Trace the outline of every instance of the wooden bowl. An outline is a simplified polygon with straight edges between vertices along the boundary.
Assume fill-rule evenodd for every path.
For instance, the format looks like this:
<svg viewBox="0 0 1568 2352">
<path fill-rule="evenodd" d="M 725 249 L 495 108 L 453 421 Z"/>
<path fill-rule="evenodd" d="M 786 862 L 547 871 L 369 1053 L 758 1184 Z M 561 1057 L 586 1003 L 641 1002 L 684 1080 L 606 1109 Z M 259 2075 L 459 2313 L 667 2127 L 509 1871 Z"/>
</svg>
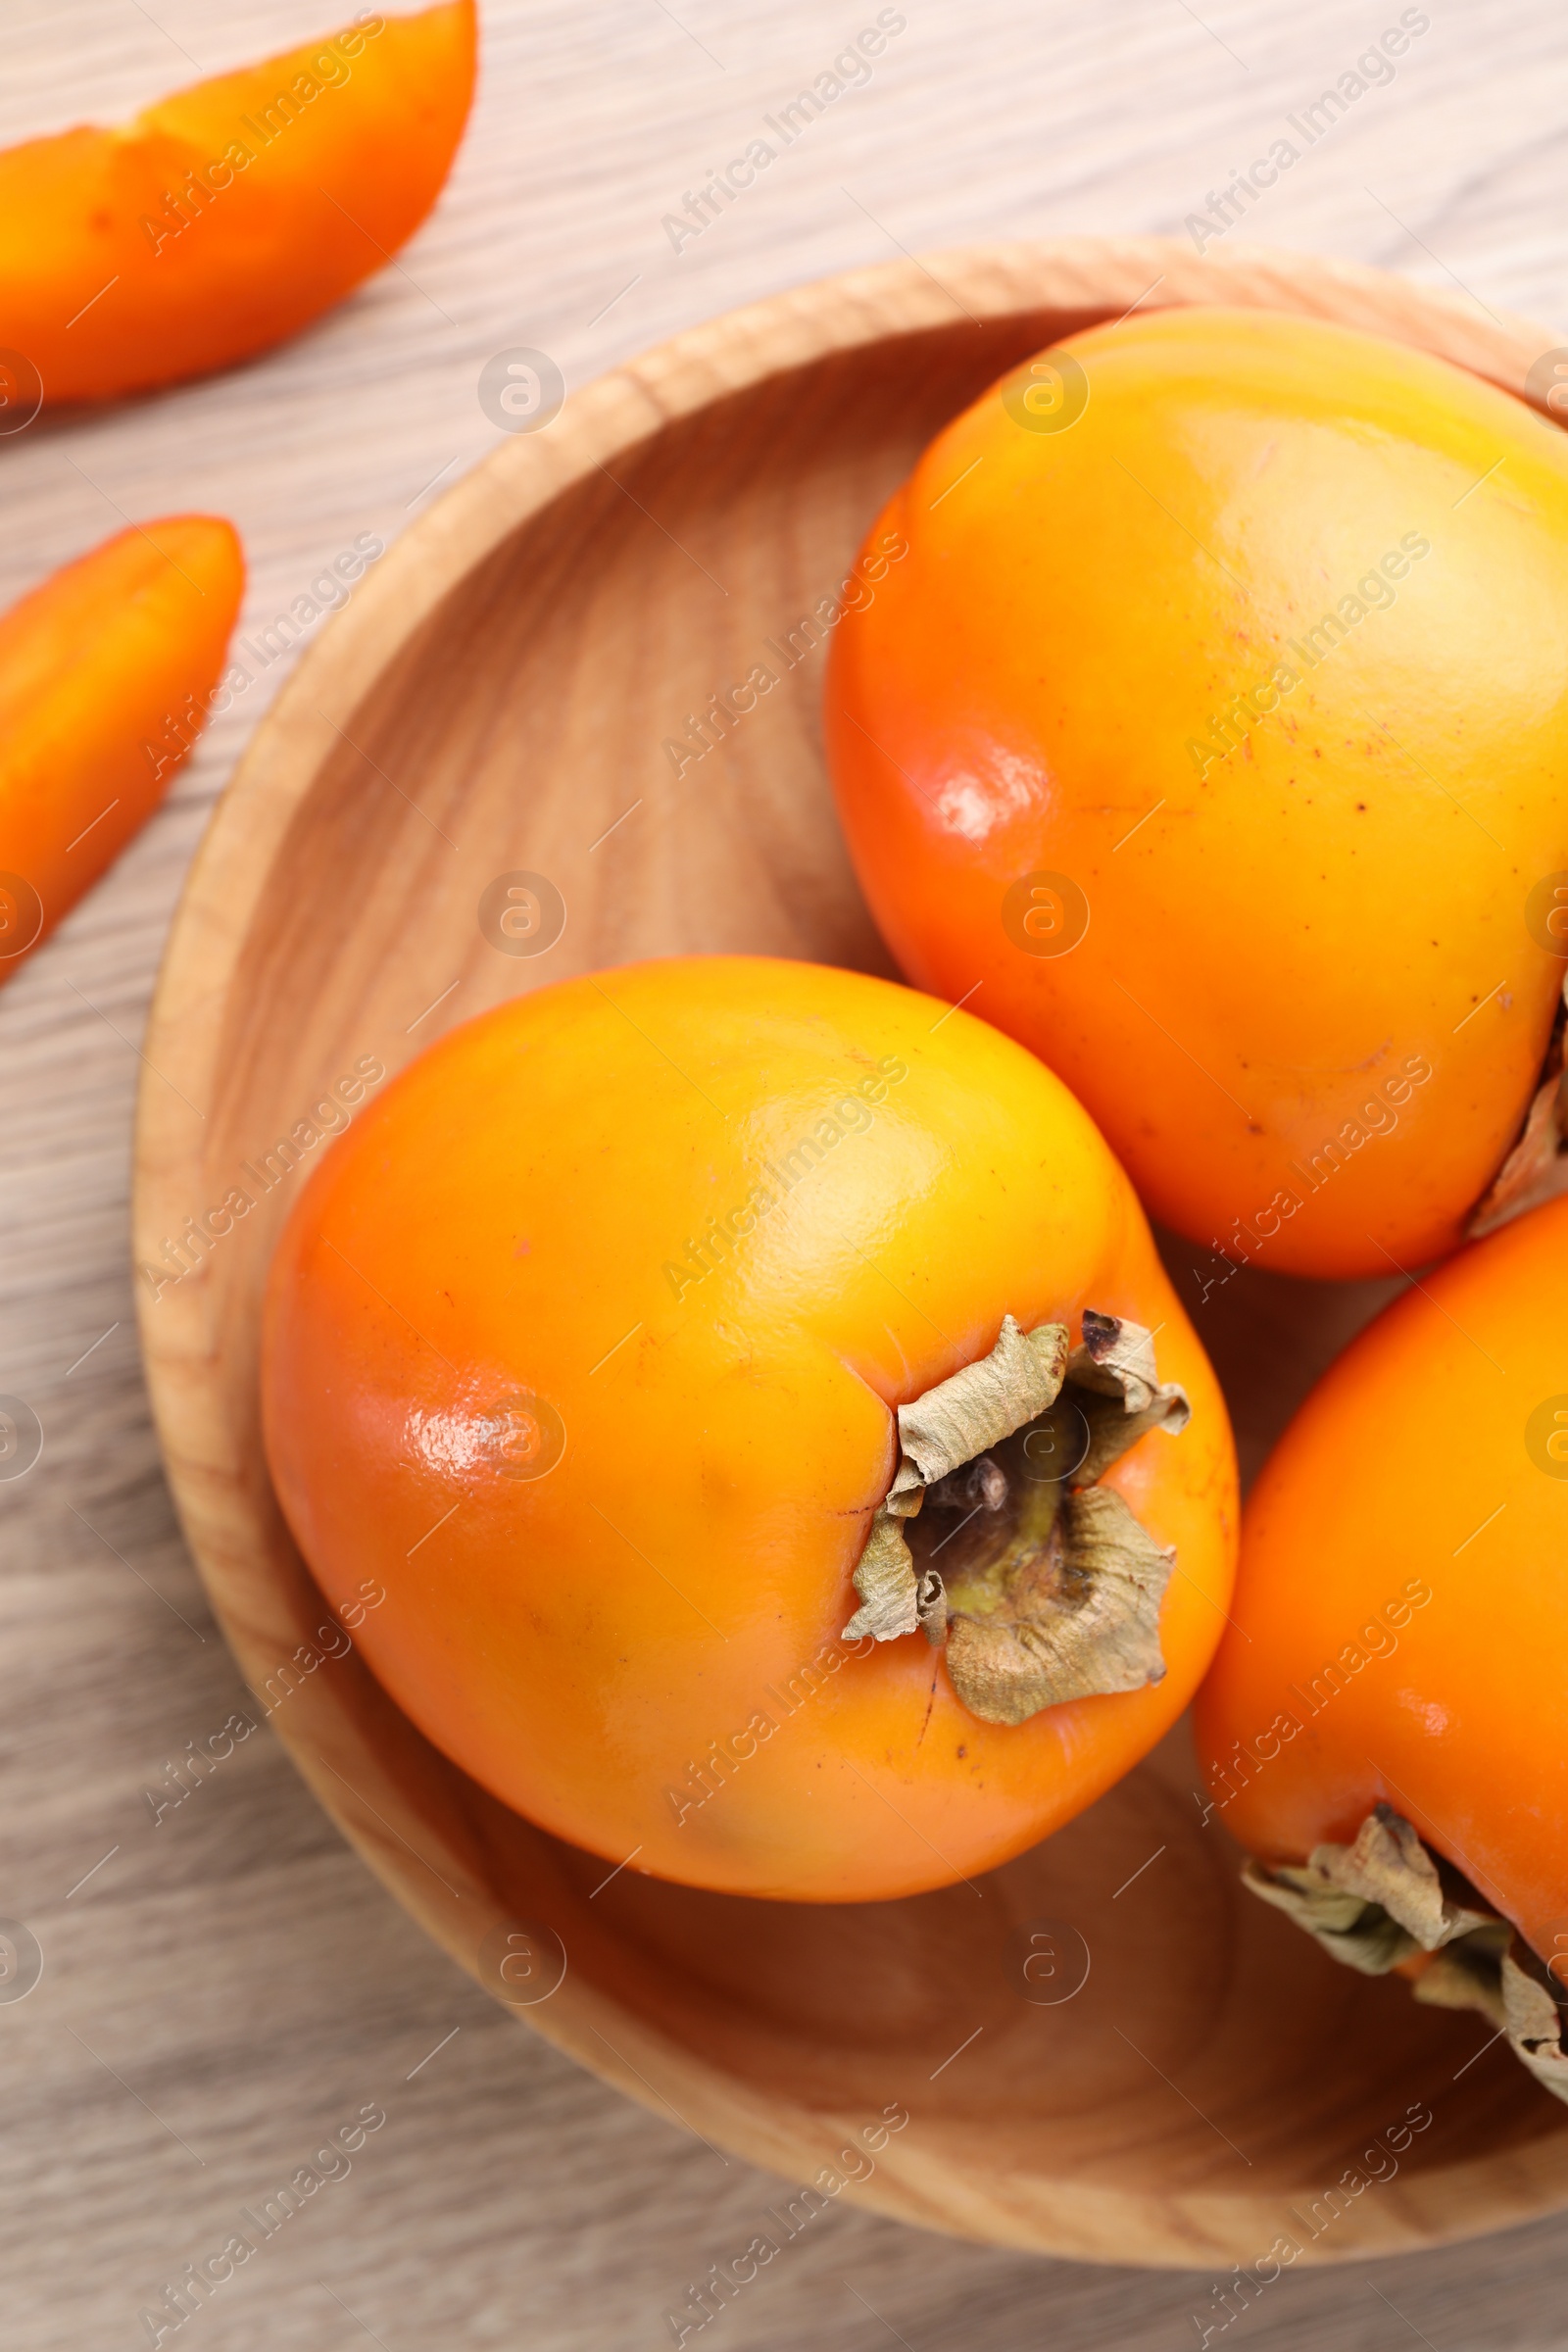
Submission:
<svg viewBox="0 0 1568 2352">
<path fill-rule="evenodd" d="M 171 1483 L 216 1612 L 253 1689 L 321 1802 L 391 1889 L 466 1968 L 561 2047 L 654 2109 L 797 2181 L 810 2180 L 891 2106 L 910 2117 L 846 2193 L 892 2215 L 982 2239 L 1108 2262 L 1215 2268 L 1262 2262 L 1283 2236 L 1309 2262 L 1404 2249 L 1527 2219 L 1568 2202 L 1568 2119 L 1473 2019 L 1417 2008 L 1400 1983 L 1360 1981 L 1238 1888 L 1233 1855 L 1175 1740 L 1068 1830 L 981 1884 L 877 1906 L 796 1907 L 693 1891 L 606 1866 L 517 1819 L 432 1748 L 351 1653 L 311 1667 L 325 1609 L 280 1520 L 258 1435 L 257 1325 L 270 1250 L 316 1152 L 312 1104 L 367 1059 L 394 1071 L 453 1021 L 565 974 L 663 952 L 749 950 L 889 971 L 837 832 L 818 744 L 819 650 L 678 777 L 664 745 L 797 627 L 844 574 L 866 525 L 932 433 L 1008 366 L 1063 333 L 1143 304 L 1220 302 L 1313 314 L 1429 348 L 1514 390 L 1553 337 L 1373 271 L 1250 251 L 1206 261 L 1162 240 L 1075 241 L 978 248 L 842 275 L 693 330 L 575 394 L 549 429 L 514 434 L 410 529 L 304 661 L 252 743 L 206 837 L 175 922 L 150 1025 L 139 1115 L 136 1258 L 155 1266 L 183 1234 L 196 1264 L 176 1285 L 139 1277 L 145 1354 Z M 1200 1315 L 1254 1455 L 1379 1293 L 1245 1276 Z M 563 936 L 534 957 L 497 952 L 476 911 L 496 876 L 545 874 L 567 908 Z"/>
</svg>

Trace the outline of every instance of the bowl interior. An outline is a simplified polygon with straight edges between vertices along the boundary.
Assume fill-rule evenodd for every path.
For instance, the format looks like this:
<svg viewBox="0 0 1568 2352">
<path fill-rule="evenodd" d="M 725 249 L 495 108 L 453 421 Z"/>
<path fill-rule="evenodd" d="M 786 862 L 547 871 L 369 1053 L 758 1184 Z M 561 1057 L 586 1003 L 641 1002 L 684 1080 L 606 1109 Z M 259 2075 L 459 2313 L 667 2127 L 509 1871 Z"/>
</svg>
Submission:
<svg viewBox="0 0 1568 2352">
<path fill-rule="evenodd" d="M 569 973 L 668 951 L 751 950 L 890 971 L 841 847 L 822 766 L 818 710 L 826 606 L 876 512 L 934 430 L 1009 365 L 1065 331 L 1124 307 L 1115 297 L 895 329 L 772 368 L 595 458 L 466 562 L 428 611 L 416 592 L 416 552 L 395 551 L 357 639 L 332 632 L 302 669 L 217 821 L 172 951 L 148 1054 L 208 1104 L 201 1127 L 171 1103 L 144 1117 L 138 1255 L 249 1178 L 331 1081 L 368 1055 L 392 1072 L 456 1019 Z M 509 1813 L 427 1744 L 352 1654 L 302 1674 L 272 1719 L 329 1807 L 402 1898 L 502 1999 L 625 2088 L 800 2180 L 896 2104 L 910 2117 L 855 2192 L 903 2216 L 1015 2243 L 1128 2262 L 1256 2262 L 1283 2232 L 1314 2260 L 1418 2243 L 1537 2213 L 1568 2196 L 1568 2119 L 1472 2019 L 1417 2008 L 1401 1985 L 1345 1972 L 1237 1886 L 1235 1849 L 1201 1805 L 1181 1735 L 1056 1838 L 977 1884 L 890 1904 L 816 1908 L 726 1898 L 610 1869 Z M 255 1339 L 269 1256 L 302 1173 L 263 1191 L 185 1281 L 143 1305 L 147 1349 L 172 1479 L 217 1607 L 256 1690 L 311 1639 L 323 1608 L 277 1514 L 258 1444 Z M 1197 1319 L 1231 1394 L 1245 1457 L 1255 1459 L 1321 1366 L 1386 1293 L 1240 1274 Z M 567 907 L 560 941 L 534 957 L 500 952 L 476 913 L 487 885 L 515 870 L 548 876 Z M 777 681 L 745 715 L 712 717 L 759 665 Z M 1368 2155 L 1414 2112 L 1430 2119 L 1396 2154 Z M 1184 1246 L 1172 1245 L 1172 1271 L 1196 1306 Z"/>
</svg>

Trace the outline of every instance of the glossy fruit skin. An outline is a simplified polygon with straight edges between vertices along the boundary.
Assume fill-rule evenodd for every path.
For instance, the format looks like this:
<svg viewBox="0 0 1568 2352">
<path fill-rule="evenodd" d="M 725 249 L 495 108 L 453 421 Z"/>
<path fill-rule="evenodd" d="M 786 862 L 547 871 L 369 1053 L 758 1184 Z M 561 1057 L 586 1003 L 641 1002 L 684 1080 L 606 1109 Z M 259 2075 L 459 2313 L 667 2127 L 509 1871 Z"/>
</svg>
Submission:
<svg viewBox="0 0 1568 2352">
<path fill-rule="evenodd" d="M 1095 1116 L 1152 1214 L 1200 1244 L 1284 1271 L 1348 1278 L 1420 1264 L 1451 1250 L 1518 1132 L 1542 1062 L 1564 964 L 1530 894 L 1568 862 L 1568 441 L 1520 402 L 1445 363 L 1334 325 L 1263 313 L 1170 309 L 1070 337 L 1048 358 L 1059 380 L 1020 368 L 939 435 L 872 530 L 903 533 L 911 551 L 834 631 L 823 703 L 830 765 L 857 870 L 881 928 L 910 980 L 972 1007 L 1043 1055 Z M 1076 364 L 1088 405 L 1059 430 L 1026 429 L 1017 416 L 1071 416 Z M 1235 716 L 1237 697 L 1256 687 L 1259 710 Z"/>
<path fill-rule="evenodd" d="M 45 404 L 99 400 L 190 378 L 248 357 L 294 333 L 383 266 L 425 217 L 444 183 L 469 110 L 475 70 L 476 21 L 473 0 L 453 0 L 414 16 L 383 19 L 368 11 L 321 41 L 178 91 L 115 129 L 86 126 L 0 151 L 0 318 L 24 367 L 7 397 L 19 400 L 39 377 Z"/>
<path fill-rule="evenodd" d="M 0 616 L 0 980 L 11 977 L 116 858 L 165 797 L 178 764 L 203 725 L 243 592 L 246 571 L 237 533 L 223 518 L 194 514 L 165 517 L 125 529 L 52 576 Z"/>
<path fill-rule="evenodd" d="M 1219 1821 L 1265 1861 L 1301 1861 L 1320 1840 L 1347 1841 L 1380 1797 L 1400 1813 L 1550 1960 L 1568 1952 L 1568 1200 L 1524 1215 L 1403 1293 L 1340 1357 L 1288 1427 L 1248 1502 L 1233 1618 L 1194 1710 L 1200 1764 Z"/>
<path fill-rule="evenodd" d="M 462 1026 L 402 1074 L 333 1146 L 291 1215 L 269 1284 L 263 1369 L 267 1453 L 286 1517 L 329 1600 L 349 1599 L 371 1575 L 389 1590 L 359 1635 L 375 1675 L 435 1742 L 516 1810 L 611 1862 L 707 1887 L 800 1900 L 869 1900 L 944 1885 L 1006 1859 L 1065 1821 L 1125 1772 L 1180 1713 L 1211 1653 L 1234 1568 L 1235 1474 L 1228 1421 L 1213 1376 L 1158 1264 L 1135 1197 L 1085 1113 L 1036 1060 L 982 1023 L 890 983 L 812 964 L 716 956 L 647 963 L 548 987 Z M 1062 1705 L 1011 1730 L 968 1715 L 924 1638 L 843 1645 L 855 1566 L 897 1461 L 893 1408 L 992 1348 L 1006 1310 L 1027 1327 L 1089 1303 L 1158 1326 L 1159 1373 L 1189 1386 L 1195 1418 L 1178 1440 L 1151 1432 L 1110 1474 L 1133 1510 L 1179 1556 L 1160 1623 L 1168 1675 L 1157 1687 Z M 548 1399 L 566 1445 L 548 1476 L 506 1476 L 497 1403 L 519 1390 Z"/>
</svg>

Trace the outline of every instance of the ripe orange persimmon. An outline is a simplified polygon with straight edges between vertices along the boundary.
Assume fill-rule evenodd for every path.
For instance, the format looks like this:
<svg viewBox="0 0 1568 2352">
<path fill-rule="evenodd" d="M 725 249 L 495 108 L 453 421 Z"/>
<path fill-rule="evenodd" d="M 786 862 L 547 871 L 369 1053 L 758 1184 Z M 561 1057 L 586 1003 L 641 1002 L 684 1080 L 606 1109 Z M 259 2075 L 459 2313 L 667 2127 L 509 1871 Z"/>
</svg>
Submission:
<svg viewBox="0 0 1568 2352">
<path fill-rule="evenodd" d="M 255 66 L 181 89 L 115 128 L 86 126 L 0 151 L 0 318 L 7 350 L 0 353 L 0 399 L 10 408 L 100 399 L 178 381 L 239 361 L 294 333 L 387 263 L 424 218 L 443 186 L 471 104 L 476 49 L 475 0 L 451 0 L 413 16 L 385 18 L 367 10 L 336 33 Z"/>
<path fill-rule="evenodd" d="M 174 771 L 203 725 L 243 592 L 245 564 L 237 534 L 221 517 L 174 515 L 128 528 L 60 570 L 0 616 L 0 980 L 10 976 L 115 859 L 166 795 Z"/>
<path fill-rule="evenodd" d="M 1568 442 L 1521 402 L 1443 362 L 1335 325 L 1256 312 L 1169 309 L 1077 334 L 1003 380 L 938 436 L 873 528 L 902 534 L 910 551 L 834 633 L 825 693 L 827 742 L 842 816 L 871 908 L 909 979 L 974 1008 L 1039 1053 L 1086 1103 L 1155 1216 L 1225 1254 L 1322 1277 L 1387 1273 L 1452 1250 L 1518 1134 L 1545 1053 L 1565 965 L 1555 889 L 1568 878 Z"/>
<path fill-rule="evenodd" d="M 1195 1708 L 1200 1761 L 1217 1814 L 1259 1862 L 1252 1882 L 1357 1967 L 1416 1970 L 1422 1997 L 1477 2008 L 1446 1954 L 1455 1923 L 1434 1907 L 1437 1892 L 1520 1931 L 1524 1973 L 1568 2002 L 1568 1201 L 1555 1201 L 1461 1252 L 1391 1305 L 1330 1368 L 1280 1441 L 1248 1504 L 1233 1618 Z M 1455 1954 L 1473 1977 L 1490 1949 L 1494 1974 L 1504 1934 L 1481 1926 Z M 1395 1922 L 1333 1911 L 1336 1886 L 1391 1910 Z M 1537 2051 L 1538 2070 L 1568 2097 L 1568 2061 Z M 1401 1937 L 1400 1880 L 1414 1899 L 1413 1934 Z M 1421 1866 L 1415 1839 L 1435 1861 L 1440 1887 Z"/>
<path fill-rule="evenodd" d="M 518 1811 L 612 1862 L 710 1888 L 821 1901 L 898 1896 L 996 1865 L 1061 1824 L 1125 1772 L 1182 1711 L 1212 1650 L 1233 1574 L 1234 1464 L 1226 1412 L 1211 1372 L 1160 1268 L 1132 1190 L 1078 1103 L 1032 1056 L 979 1021 L 890 983 L 825 967 L 757 958 L 688 956 L 562 982 L 468 1022 L 416 1060 L 337 1141 L 296 1205 L 270 1274 L 263 1370 L 267 1450 L 283 1509 L 324 1592 L 337 1600 L 373 1572 L 388 1593 L 361 1634 L 368 1662 L 397 1701 L 446 1752 Z M 928 1445 L 957 1388 L 972 1404 L 1053 1369 L 1060 1396 L 979 1460 Z M 1095 1655 L 1094 1695 L 1015 1706 L 1001 1684 L 1031 1671 L 1057 1637 Z M 1159 1364 L 1192 1397 L 1182 1434 L 1179 1391 L 1111 1375 L 1156 1327 Z M 1119 1599 L 1140 1610 L 1153 1646 L 1117 1660 Z M 1090 1486 L 1107 1431 L 1120 1459 Z"/>
</svg>

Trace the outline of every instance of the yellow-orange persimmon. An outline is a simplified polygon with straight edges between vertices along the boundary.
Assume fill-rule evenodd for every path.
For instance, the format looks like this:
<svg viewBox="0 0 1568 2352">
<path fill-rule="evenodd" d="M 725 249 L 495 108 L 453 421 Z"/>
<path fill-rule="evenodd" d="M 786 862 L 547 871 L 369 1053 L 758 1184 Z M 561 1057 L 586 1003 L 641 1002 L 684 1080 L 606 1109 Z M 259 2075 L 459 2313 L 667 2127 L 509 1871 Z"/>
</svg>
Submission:
<svg viewBox="0 0 1568 2352">
<path fill-rule="evenodd" d="M 100 399 L 173 382 L 239 361 L 292 334 L 383 266 L 425 217 L 444 183 L 472 100 L 476 39 L 474 0 L 450 0 L 414 16 L 386 18 L 366 10 L 336 33 L 253 67 L 183 88 L 121 126 L 79 128 L 0 151 L 0 308 L 8 407 Z"/>
<path fill-rule="evenodd" d="M 11 975 L 111 863 L 164 798 L 176 767 L 202 728 L 244 589 L 244 562 L 237 534 L 222 518 L 194 514 L 166 517 L 127 528 L 52 576 L 0 616 L 0 979 Z"/>
<path fill-rule="evenodd" d="M 1514 1925 L 1568 1994 L 1568 1201 L 1540 1208 L 1457 1255 L 1399 1298 L 1354 1342 L 1315 1389 L 1278 1445 L 1248 1504 L 1233 1619 L 1196 1707 L 1200 1753 L 1218 1817 L 1267 1869 L 1304 1865 L 1318 1848 L 1349 1845 L 1380 1804 L 1411 1826 L 1433 1857 L 1462 1874 L 1482 1903 Z"/>
<path fill-rule="evenodd" d="M 902 533 L 910 551 L 835 629 L 824 704 L 829 755 L 856 866 L 881 927 L 909 978 L 972 1007 L 1042 1054 L 1090 1109 L 1155 1216 L 1227 1254 L 1315 1276 L 1384 1273 L 1450 1250 L 1516 1138 L 1543 1060 L 1564 969 L 1555 888 L 1568 873 L 1568 441 L 1518 400 L 1442 361 L 1321 321 L 1251 312 L 1170 309 L 1080 333 L 1004 378 L 936 438 L 873 529 Z"/>
<path fill-rule="evenodd" d="M 1222 1626 L 1233 1567 L 1234 1462 L 1225 1409 L 1207 1363 L 1163 1275 L 1132 1190 L 1081 1107 L 1032 1056 L 973 1017 L 889 983 L 820 966 L 757 958 L 691 956 L 567 980 L 474 1019 L 422 1055 L 340 1136 L 296 1205 L 271 1272 L 263 1348 L 266 1444 L 277 1494 L 309 1563 L 333 1601 L 374 1574 L 388 1593 L 359 1636 L 375 1674 L 425 1734 L 494 1792 L 561 1837 L 642 1872 L 754 1895 L 833 1901 L 897 1896 L 1003 1862 L 1079 1811 L 1157 1740 L 1188 1700 Z M 1097 1329 L 1090 1311 L 1157 1329 L 1158 1370 L 1190 1393 L 1191 1425 L 1143 1434 L 1101 1484 L 1176 1561 L 1157 1619 L 1164 1678 L 1044 1708 L 1020 1724 L 979 1719 L 956 1696 L 945 1653 L 923 1636 L 841 1639 L 901 1452 L 896 1409 L 992 1351 L 1005 1321 Z"/>
</svg>

